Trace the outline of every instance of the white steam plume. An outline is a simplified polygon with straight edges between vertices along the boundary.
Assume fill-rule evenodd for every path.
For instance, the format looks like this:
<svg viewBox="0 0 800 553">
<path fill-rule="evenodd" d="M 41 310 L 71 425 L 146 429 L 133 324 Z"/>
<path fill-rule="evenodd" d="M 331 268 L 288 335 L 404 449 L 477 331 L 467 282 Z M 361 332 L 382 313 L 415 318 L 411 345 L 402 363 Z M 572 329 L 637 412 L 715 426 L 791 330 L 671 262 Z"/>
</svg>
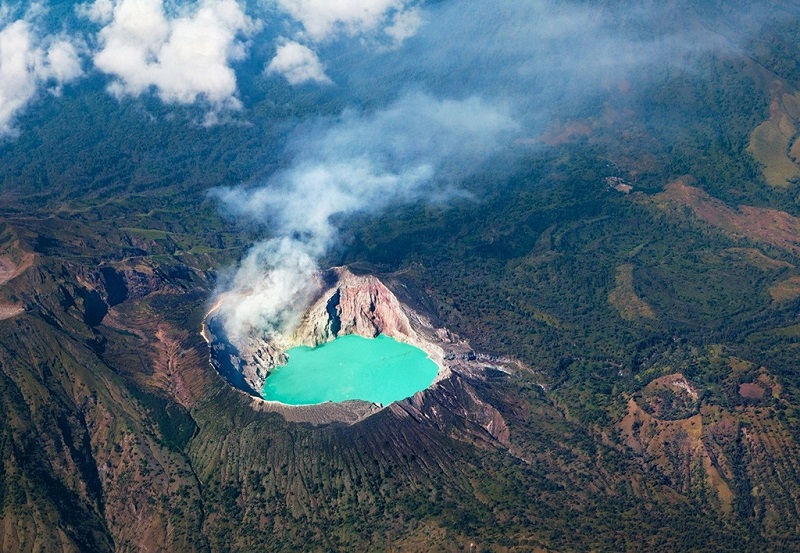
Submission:
<svg viewBox="0 0 800 553">
<path fill-rule="evenodd" d="M 384 110 L 370 115 L 347 112 L 332 124 L 300 133 L 290 149 L 293 159 L 289 168 L 274 174 L 264 186 L 251 190 L 236 188 L 219 189 L 215 193 L 234 214 L 269 224 L 276 237 L 254 246 L 241 263 L 235 275 L 222 288 L 227 297 L 220 309 L 228 336 L 234 343 L 251 332 L 284 333 L 291 330 L 313 293 L 317 263 L 337 238 L 337 223 L 347 216 L 359 212 L 377 212 L 401 203 L 438 196 L 498 152 L 508 134 L 516 130 L 516 124 L 507 109 L 474 98 L 458 101 L 442 101 L 420 94 L 411 94 Z"/>
</svg>

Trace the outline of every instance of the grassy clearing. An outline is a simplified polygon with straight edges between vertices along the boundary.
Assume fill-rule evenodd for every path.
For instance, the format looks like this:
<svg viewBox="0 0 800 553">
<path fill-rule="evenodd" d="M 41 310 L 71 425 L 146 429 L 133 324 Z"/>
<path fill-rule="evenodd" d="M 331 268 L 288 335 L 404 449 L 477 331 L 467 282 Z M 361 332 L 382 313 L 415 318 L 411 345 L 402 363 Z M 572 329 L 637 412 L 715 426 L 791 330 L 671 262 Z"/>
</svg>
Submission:
<svg viewBox="0 0 800 553">
<path fill-rule="evenodd" d="M 651 306 L 636 294 L 633 285 L 633 265 L 629 264 L 624 264 L 617 267 L 616 280 L 616 287 L 609 293 L 608 300 L 611 305 L 617 310 L 622 318 L 629 321 L 641 319 L 656 319 L 655 313 Z"/>
<path fill-rule="evenodd" d="M 163 240 L 167 238 L 171 233 L 162 230 L 154 229 L 150 229 L 127 227 L 123 227 L 125 228 L 120 228 L 120 230 L 128 233 L 135 234 L 146 240 Z"/>
<path fill-rule="evenodd" d="M 789 185 L 791 180 L 800 176 L 800 167 L 790 159 L 788 153 L 793 137 L 797 131 L 797 121 L 794 106 L 797 102 L 795 96 L 784 95 L 784 98 L 775 98 L 771 107 L 771 117 L 753 130 L 750 137 L 750 143 L 747 149 L 762 166 L 762 171 L 765 179 L 768 184 L 775 187 L 785 187 Z"/>
<path fill-rule="evenodd" d="M 790 142 L 781 132 L 777 125 L 771 121 L 766 121 L 757 127 L 752 133 L 748 150 L 762 166 L 762 172 L 767 183 L 772 186 L 779 187 L 789 186 L 790 179 L 800 176 L 800 169 L 788 157 L 785 153 Z"/>
<path fill-rule="evenodd" d="M 794 276 L 779 282 L 770 287 L 769 291 L 773 301 L 776 302 L 783 302 L 792 300 L 800 297 L 800 277 Z"/>
</svg>

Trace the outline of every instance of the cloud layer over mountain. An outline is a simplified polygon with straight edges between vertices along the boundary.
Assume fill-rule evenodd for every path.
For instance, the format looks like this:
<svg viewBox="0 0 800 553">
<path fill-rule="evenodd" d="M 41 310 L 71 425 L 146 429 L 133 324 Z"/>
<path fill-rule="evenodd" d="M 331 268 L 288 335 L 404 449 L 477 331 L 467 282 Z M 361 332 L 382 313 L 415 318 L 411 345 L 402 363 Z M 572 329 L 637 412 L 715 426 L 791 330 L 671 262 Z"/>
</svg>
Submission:
<svg viewBox="0 0 800 553">
<path fill-rule="evenodd" d="M 76 46 L 67 40 L 56 37 L 44 38 L 40 37 L 32 24 L 24 19 L 18 19 L 0 28 L 0 136 L 6 136 L 14 133 L 14 119 L 35 97 L 40 88 L 49 87 L 52 93 L 59 93 L 62 85 L 75 79 L 82 74 L 81 64 Z"/>
<path fill-rule="evenodd" d="M 286 41 L 278 46 L 275 56 L 267 67 L 267 73 L 272 74 L 276 73 L 284 76 L 290 84 L 295 85 L 310 82 L 314 82 L 326 84 L 331 82 L 330 78 L 326 75 L 324 67 L 315 52 L 306 46 L 295 41 Z"/>
<path fill-rule="evenodd" d="M 217 109 L 238 106 L 236 75 L 229 63 L 245 56 L 246 50 L 242 40 L 257 27 L 235 0 L 204 0 L 193 6 L 180 8 L 175 13 L 167 14 L 163 0 L 99 0 L 84 8 L 84 13 L 95 22 L 103 25 L 98 35 L 99 50 L 93 55 L 94 65 L 101 71 L 113 77 L 108 90 L 117 97 L 137 96 L 152 90 L 165 102 L 190 103 L 201 101 Z"/>
<path fill-rule="evenodd" d="M 62 30 L 48 38 L 33 29 L 34 15 L 5 24 L 0 31 L 0 131 L 8 135 L 19 112 L 45 87 L 54 90 L 81 75 L 81 62 L 108 77 L 107 90 L 121 101 L 152 93 L 168 104 L 196 105 L 212 114 L 244 107 L 238 81 L 243 77 L 270 101 L 278 78 L 295 87 L 318 87 L 335 100 L 330 105 L 344 110 L 338 118 L 317 118 L 306 110 L 282 123 L 298 126 L 276 170 L 257 187 L 226 187 L 217 193 L 234 215 L 258 221 L 271 230 L 269 239 L 256 245 L 220 291 L 243 300 L 223 307 L 231 334 L 255 328 L 284 331 L 310 291 L 312 271 L 336 238 L 340 222 L 356 212 L 378 212 L 401 202 L 447 197 L 466 178 L 520 137 L 538 136 L 557 111 L 581 105 L 620 80 L 643 81 L 652 68 L 691 69 L 696 54 L 732 52 L 761 23 L 759 5 L 739 6 L 742 16 L 723 20 L 712 10 L 696 18 L 697 27 L 672 27 L 674 9 L 702 9 L 694 4 L 595 3 L 549 0 L 509 0 L 499 3 L 466 0 L 423 3 L 410 0 L 268 0 L 246 3 L 235 0 L 95 0 L 77 7 L 80 23 L 69 37 Z M 292 107 L 291 89 L 281 100 Z M 769 17 L 781 17 L 781 9 L 771 8 Z M 249 60 L 248 72 L 236 73 Z"/>
<path fill-rule="evenodd" d="M 277 0 L 279 7 L 302 25 L 304 32 L 311 40 L 320 41 L 339 33 L 351 36 L 374 32 L 390 24 L 391 18 L 396 18 L 404 13 L 409 0 L 340 0 L 336 1 L 322 0 Z"/>
</svg>

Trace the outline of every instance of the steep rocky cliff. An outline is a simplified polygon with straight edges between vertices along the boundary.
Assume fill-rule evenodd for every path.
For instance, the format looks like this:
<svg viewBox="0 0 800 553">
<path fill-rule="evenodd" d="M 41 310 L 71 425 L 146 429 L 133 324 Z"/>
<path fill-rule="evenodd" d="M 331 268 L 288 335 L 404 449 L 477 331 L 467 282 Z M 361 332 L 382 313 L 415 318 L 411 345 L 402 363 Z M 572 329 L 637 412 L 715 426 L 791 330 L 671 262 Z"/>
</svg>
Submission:
<svg viewBox="0 0 800 553">
<path fill-rule="evenodd" d="M 456 341 L 447 331 L 434 329 L 429 319 L 401 303 L 393 292 L 376 277 L 371 275 L 355 275 L 346 268 L 337 268 L 330 271 L 335 277 L 334 284 L 325 290 L 318 299 L 306 312 L 290 340 L 293 345 L 303 345 L 316 346 L 334 339 L 338 336 L 354 334 L 369 338 L 382 334 L 423 349 L 440 367 L 444 367 L 445 350 Z M 440 376 L 447 373 L 440 370 Z"/>
<path fill-rule="evenodd" d="M 409 338 L 413 333 L 409 319 L 403 307 L 392 292 L 374 276 L 356 276 L 344 267 L 330 270 L 335 279 L 333 285 L 327 288 L 304 315 L 294 334 L 293 340 L 300 343 L 317 345 L 332 340 L 339 335 L 355 334 L 369 338 L 374 337 L 381 333 L 393 336 L 398 339 Z"/>
</svg>

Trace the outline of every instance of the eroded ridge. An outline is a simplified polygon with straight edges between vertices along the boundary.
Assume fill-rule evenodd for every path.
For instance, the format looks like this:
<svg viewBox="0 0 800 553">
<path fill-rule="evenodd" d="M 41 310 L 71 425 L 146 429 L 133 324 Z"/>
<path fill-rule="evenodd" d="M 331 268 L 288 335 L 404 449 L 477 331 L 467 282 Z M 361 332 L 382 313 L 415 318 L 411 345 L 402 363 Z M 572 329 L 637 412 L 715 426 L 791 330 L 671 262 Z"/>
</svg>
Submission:
<svg viewBox="0 0 800 553">
<path fill-rule="evenodd" d="M 0 255 L 0 287 L 3 287 L 19 276 L 33 265 L 33 254 L 27 253 L 22 255 L 20 263 L 16 263 L 7 255 Z M 12 318 L 25 312 L 25 309 L 20 303 L 5 301 L 0 297 L 0 321 Z"/>
</svg>

